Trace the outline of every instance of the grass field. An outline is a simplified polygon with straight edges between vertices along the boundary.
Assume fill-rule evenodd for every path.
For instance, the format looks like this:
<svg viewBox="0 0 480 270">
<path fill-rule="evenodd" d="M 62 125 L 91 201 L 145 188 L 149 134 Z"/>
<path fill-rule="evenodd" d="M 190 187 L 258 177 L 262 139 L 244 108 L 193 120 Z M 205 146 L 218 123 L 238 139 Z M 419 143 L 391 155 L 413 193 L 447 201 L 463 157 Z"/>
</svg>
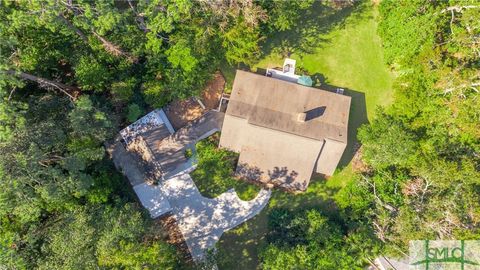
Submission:
<svg viewBox="0 0 480 270">
<path fill-rule="evenodd" d="M 303 29 L 304 25 L 299 25 L 297 29 L 293 29 L 291 34 L 285 33 L 276 35 L 266 42 L 268 54 L 253 67 L 253 72 L 258 68 L 277 67 L 282 65 L 287 51 L 292 53 L 289 57 L 297 60 L 297 69 L 311 76 L 316 82 L 315 86 L 329 90 L 339 87 L 346 89 L 345 94 L 352 96 L 352 103 L 349 124 L 349 144 L 335 175 L 326 180 L 322 179 L 313 179 L 308 189 L 305 193 L 297 195 L 289 194 L 279 191 L 274 191 L 269 206 L 256 217 L 243 225 L 223 235 L 219 244 L 220 254 L 224 254 L 223 259 L 219 264 L 219 269 L 255 269 L 258 265 L 258 249 L 266 243 L 265 238 L 267 233 L 268 217 L 268 211 L 274 207 L 301 208 L 312 206 L 322 208 L 327 215 L 335 215 L 336 209 L 333 199 L 335 193 L 354 177 L 350 164 L 355 149 L 357 128 L 375 116 L 375 107 L 387 105 L 392 102 L 392 82 L 393 78 L 383 60 L 381 42 L 376 32 L 376 8 L 369 5 L 364 5 L 357 9 L 318 20 L 319 24 L 331 24 L 333 25 L 319 27 L 313 37 L 310 28 Z M 232 68 L 223 70 L 228 80 L 233 80 Z M 298 42 L 289 40 L 293 37 L 315 46 L 304 46 Z M 301 36 L 304 32 L 308 37 Z M 280 44 L 278 49 L 274 44 Z M 307 27 L 313 27 L 307 23 Z"/>
</svg>

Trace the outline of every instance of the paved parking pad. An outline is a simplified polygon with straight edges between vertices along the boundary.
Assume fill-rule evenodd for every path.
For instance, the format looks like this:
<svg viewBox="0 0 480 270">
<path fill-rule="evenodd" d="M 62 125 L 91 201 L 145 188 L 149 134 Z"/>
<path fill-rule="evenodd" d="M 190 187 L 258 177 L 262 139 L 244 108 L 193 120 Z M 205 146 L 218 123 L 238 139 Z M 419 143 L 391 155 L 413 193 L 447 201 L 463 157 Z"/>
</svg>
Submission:
<svg viewBox="0 0 480 270">
<path fill-rule="evenodd" d="M 251 218 L 260 212 L 267 204 L 271 194 L 270 190 L 262 189 L 254 200 L 246 201 L 241 200 L 233 189 L 230 190 L 213 199 L 207 198 L 202 196 L 195 185 L 189 174 L 185 173 L 173 177 L 159 184 L 160 185 L 169 202 L 176 220 L 194 260 L 199 261 L 203 258 L 206 251 L 212 248 L 224 232 L 235 227 Z"/>
</svg>

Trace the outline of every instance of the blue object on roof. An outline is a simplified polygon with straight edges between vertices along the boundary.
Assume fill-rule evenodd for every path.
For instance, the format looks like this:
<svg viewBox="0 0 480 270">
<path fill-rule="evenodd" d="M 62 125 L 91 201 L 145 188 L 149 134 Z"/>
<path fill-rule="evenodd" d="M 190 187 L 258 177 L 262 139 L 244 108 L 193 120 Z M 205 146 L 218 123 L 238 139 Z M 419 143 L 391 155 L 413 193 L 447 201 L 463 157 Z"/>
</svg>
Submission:
<svg viewBox="0 0 480 270">
<path fill-rule="evenodd" d="M 313 82 L 310 76 L 303 75 L 298 78 L 297 83 L 302 84 L 300 85 L 311 86 L 313 85 Z"/>
</svg>

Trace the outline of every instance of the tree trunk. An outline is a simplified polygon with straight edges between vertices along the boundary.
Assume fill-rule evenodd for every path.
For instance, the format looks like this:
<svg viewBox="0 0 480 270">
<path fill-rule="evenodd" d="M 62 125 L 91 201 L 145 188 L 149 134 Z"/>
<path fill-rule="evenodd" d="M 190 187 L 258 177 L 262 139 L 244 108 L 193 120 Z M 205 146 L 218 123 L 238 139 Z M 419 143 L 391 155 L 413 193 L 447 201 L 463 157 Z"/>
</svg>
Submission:
<svg viewBox="0 0 480 270">
<path fill-rule="evenodd" d="M 101 36 L 96 32 L 92 30 L 93 35 L 99 39 L 102 43 L 103 46 L 107 51 L 116 56 L 121 56 L 125 57 L 131 62 L 137 62 L 138 59 L 130 54 L 124 51 L 118 46 L 112 43 Z"/>
<path fill-rule="evenodd" d="M 68 96 L 72 101 L 76 99 L 80 93 L 76 87 L 74 87 L 58 82 L 39 77 L 26 73 L 18 71 L 12 70 L 7 70 L 6 73 L 10 75 L 16 76 L 26 80 L 32 81 L 38 83 L 40 87 L 47 89 L 56 89 Z"/>
<path fill-rule="evenodd" d="M 77 34 L 83 41 L 88 42 L 88 38 L 86 36 L 80 29 L 75 26 L 61 14 L 59 14 L 58 17 L 66 26 Z"/>
<path fill-rule="evenodd" d="M 105 49 L 110 53 L 116 56 L 121 56 L 125 57 L 131 62 L 136 62 L 138 59 L 130 54 L 124 51 L 118 46 L 112 43 L 94 31 L 92 30 L 93 35 L 98 39 L 99 39 Z M 74 25 L 67 19 L 61 14 L 59 14 L 58 17 L 66 26 L 77 34 L 84 42 L 88 43 L 88 39 L 84 32 Z"/>
</svg>

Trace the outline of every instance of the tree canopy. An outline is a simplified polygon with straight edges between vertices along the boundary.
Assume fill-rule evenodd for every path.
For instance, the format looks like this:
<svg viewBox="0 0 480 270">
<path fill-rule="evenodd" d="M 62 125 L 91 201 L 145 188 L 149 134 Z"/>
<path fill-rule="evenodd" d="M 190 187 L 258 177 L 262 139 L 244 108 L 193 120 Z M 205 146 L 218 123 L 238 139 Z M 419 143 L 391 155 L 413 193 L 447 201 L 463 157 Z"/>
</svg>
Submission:
<svg viewBox="0 0 480 270">
<path fill-rule="evenodd" d="M 318 42 L 329 28 L 312 24 L 312 20 L 299 31 L 293 28 L 302 21 L 302 14 L 315 15 L 314 5 L 320 5 L 327 11 L 337 11 L 347 6 L 355 5 L 355 1 L 288 1 L 266 0 L 195 1 L 183 0 L 121 1 L 20 1 L 0 1 L 0 264 L 10 269 L 169 269 L 188 268 L 177 249 L 168 243 L 159 228 L 140 207 L 126 181 L 115 169 L 105 150 L 105 143 L 114 139 L 119 130 L 154 108 L 162 107 L 172 101 L 200 95 L 207 82 L 222 65 L 249 68 L 263 56 L 267 37 L 296 33 L 298 48 Z M 480 8 L 478 3 L 455 0 L 441 1 L 384 0 L 379 3 L 378 24 L 386 62 L 396 75 L 394 104 L 385 108 L 379 108 L 375 118 L 359 130 L 360 150 L 365 169 L 335 195 L 337 215 L 331 215 L 315 207 L 294 210 L 274 207 L 268 211 L 268 244 L 261 247 L 260 266 L 265 269 L 360 269 L 382 250 L 390 254 L 403 253 L 411 239 L 479 239 L 480 219 L 480 96 Z M 215 185 L 215 192 L 226 189 L 237 181 L 232 177 L 235 154 L 216 149 L 214 143 L 204 142 L 199 144 L 200 169 L 194 175 L 208 187 Z M 289 46 L 279 37 L 278 46 Z M 251 196 L 257 189 L 248 190 L 244 192 Z"/>
</svg>

